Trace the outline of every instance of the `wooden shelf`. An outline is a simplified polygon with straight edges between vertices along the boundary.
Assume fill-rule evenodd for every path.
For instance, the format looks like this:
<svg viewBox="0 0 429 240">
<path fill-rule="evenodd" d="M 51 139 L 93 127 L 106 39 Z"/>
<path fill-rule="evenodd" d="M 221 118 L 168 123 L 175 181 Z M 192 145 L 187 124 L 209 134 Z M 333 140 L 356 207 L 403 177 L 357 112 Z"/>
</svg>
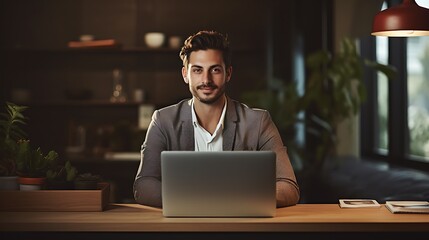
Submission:
<svg viewBox="0 0 429 240">
<path fill-rule="evenodd" d="M 62 48 L 50 48 L 52 49 L 44 48 L 25 48 L 5 49 L 1 49 L 1 52 L 12 54 L 20 53 L 23 54 L 61 54 L 68 53 L 72 54 L 77 53 L 75 54 L 86 53 L 112 53 L 119 54 L 126 53 L 124 54 L 131 53 L 129 54 L 136 53 L 171 53 L 178 54 L 180 51 L 180 49 L 165 47 L 156 48 L 142 47 L 122 47 L 96 47 L 74 48 L 70 48 L 66 47 Z M 251 52 L 256 49 L 240 48 L 235 48 L 232 52 L 240 53 Z"/>
<path fill-rule="evenodd" d="M 103 155 L 105 156 L 96 156 L 88 154 L 80 154 L 70 155 L 64 154 L 64 158 L 72 162 L 73 163 L 97 163 L 118 162 L 140 162 L 140 153 L 138 152 L 109 152 L 105 154 Z"/>
<path fill-rule="evenodd" d="M 138 47 L 130 47 L 132 48 L 127 47 L 123 48 L 124 47 L 96 47 L 74 48 L 70 48 L 65 47 L 65 48 L 40 49 L 28 49 L 24 48 L 10 49 L 2 49 L 3 52 L 10 53 L 20 53 L 25 54 L 30 53 L 41 54 L 45 53 L 50 54 L 50 53 L 54 54 L 59 53 L 72 53 L 70 54 L 77 53 L 178 53 L 181 49 L 176 49 L 165 47 L 158 48 Z"/>
<path fill-rule="evenodd" d="M 128 107 L 126 106 L 132 107 L 136 107 L 142 105 L 151 105 L 151 103 L 149 102 L 137 102 L 133 101 L 121 102 L 111 102 L 107 100 L 75 100 L 77 101 L 69 100 L 64 100 L 66 101 L 46 102 L 37 102 L 33 103 L 23 104 L 24 105 L 32 107 L 76 107 L 87 106 L 92 107 L 90 106 L 97 107 Z"/>
</svg>

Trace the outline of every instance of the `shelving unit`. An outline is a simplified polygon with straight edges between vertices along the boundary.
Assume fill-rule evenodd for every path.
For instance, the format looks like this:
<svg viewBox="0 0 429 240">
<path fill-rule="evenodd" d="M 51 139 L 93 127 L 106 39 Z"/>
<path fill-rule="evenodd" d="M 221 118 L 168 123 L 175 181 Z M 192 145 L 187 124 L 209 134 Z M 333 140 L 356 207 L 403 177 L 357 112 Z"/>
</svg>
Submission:
<svg viewBox="0 0 429 240">
<path fill-rule="evenodd" d="M 57 54 L 62 53 L 60 54 L 71 53 L 69 54 L 76 53 L 115 53 L 119 54 L 134 53 L 154 53 L 158 54 L 167 53 L 179 53 L 180 49 L 175 49 L 167 47 L 154 48 L 144 47 L 125 47 L 119 46 L 117 47 L 92 47 L 72 48 L 68 47 L 60 48 L 23 48 L 5 49 L 4 51 L 5 53 L 20 54 L 36 53 L 39 54 Z"/>
<path fill-rule="evenodd" d="M 69 158 L 75 162 L 82 171 L 95 171 L 117 183 L 117 201 L 131 198 L 132 182 L 138 168 L 138 161 L 106 161 L 102 157 L 89 154 L 73 159 L 67 155 L 65 149 L 68 144 L 70 122 L 76 125 L 83 125 L 87 130 L 87 148 L 93 148 L 97 129 L 111 129 L 111 126 L 124 126 L 124 122 L 133 127 L 137 126 L 139 103 L 132 101 L 133 89 L 145 89 L 146 97 L 142 103 L 152 105 L 158 108 L 175 103 L 182 99 L 190 97 L 188 86 L 182 81 L 181 70 L 182 64 L 178 55 L 180 50 L 165 47 L 154 49 L 146 48 L 143 39 L 145 33 L 152 31 L 163 31 L 167 36 L 178 35 L 184 38 L 198 30 L 211 29 L 227 33 L 232 41 L 234 70 L 233 78 L 228 87 L 228 94 L 238 100 L 242 92 L 265 84 L 267 76 L 266 57 L 267 23 L 270 5 L 263 1 L 250 4 L 244 0 L 236 1 L 222 0 L 215 5 L 210 1 L 187 0 L 183 3 L 160 0 L 118 0 L 44 1 L 17 1 L 7 0 L 2 5 L 3 33 L 0 52 L 5 64 L 1 65 L 2 80 L 0 90 L 1 95 L 0 100 L 14 101 L 30 106 L 27 112 L 29 123 L 27 127 L 32 143 L 45 151 L 52 150 L 58 151 L 61 157 Z M 98 39 L 114 39 L 121 43 L 121 47 L 109 48 L 83 48 L 73 49 L 67 48 L 67 42 L 77 40 L 81 34 L 92 34 Z M 128 101 L 124 103 L 109 103 L 113 88 L 112 71 L 116 68 L 123 70 Z M 91 96 L 80 100 L 71 100 L 65 95 L 66 90 L 80 91 L 91 90 Z M 24 101 L 15 101 L 13 91 L 22 89 L 28 95 Z M 141 133 L 131 148 L 122 151 L 139 150 L 145 134 Z M 218 14 L 209 14 L 205 11 L 197 11 L 192 7 L 209 8 Z M 240 17 L 236 18 L 239 10 Z"/>
<path fill-rule="evenodd" d="M 44 103 L 30 105 L 29 112 L 29 116 L 31 120 L 29 124 L 29 132 L 32 139 L 39 140 L 42 150 L 54 149 L 58 151 L 62 159 L 71 161 L 72 165 L 76 167 L 80 173 L 88 172 L 102 176 L 104 180 L 111 184 L 111 200 L 117 202 L 133 202 L 132 187 L 135 175 L 139 165 L 139 161 L 134 158 L 126 159 L 105 159 L 105 153 L 109 151 L 133 151 L 138 153 L 146 132 L 137 128 L 138 120 L 138 111 L 140 104 L 135 102 L 115 103 L 94 100 L 92 101 L 71 101 Z M 82 152 L 74 153 L 68 153 L 67 148 L 70 144 L 70 132 L 77 127 L 82 127 L 85 131 L 84 137 L 86 141 Z M 48 127 L 50 133 L 46 134 Z"/>
</svg>

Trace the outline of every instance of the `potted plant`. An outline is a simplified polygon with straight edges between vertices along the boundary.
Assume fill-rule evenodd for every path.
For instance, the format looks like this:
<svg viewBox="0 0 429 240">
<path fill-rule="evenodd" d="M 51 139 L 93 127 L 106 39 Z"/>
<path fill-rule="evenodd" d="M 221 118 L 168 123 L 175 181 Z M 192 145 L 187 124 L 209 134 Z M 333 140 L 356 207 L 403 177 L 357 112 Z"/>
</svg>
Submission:
<svg viewBox="0 0 429 240">
<path fill-rule="evenodd" d="M 94 175 L 90 173 L 84 173 L 78 175 L 75 180 L 75 189 L 78 190 L 94 190 L 98 189 L 98 184 L 101 180 L 101 177 L 98 175 Z"/>
<path fill-rule="evenodd" d="M 33 150 L 31 146 L 29 140 L 18 140 L 17 159 L 17 172 L 19 176 L 20 190 L 39 190 L 44 188 L 46 181 L 46 177 L 47 171 L 53 167 L 57 161 L 58 155 L 55 151 L 51 151 L 44 155 L 40 148 Z"/>
<path fill-rule="evenodd" d="M 366 88 L 364 84 L 364 65 L 386 75 L 388 79 L 392 79 L 396 73 L 395 69 L 388 65 L 381 64 L 377 62 L 362 58 L 359 53 L 355 41 L 349 38 L 345 38 L 341 41 L 339 50 L 334 54 L 327 51 L 318 51 L 311 55 L 307 59 L 307 65 L 309 72 L 305 93 L 300 100 L 302 109 L 306 110 L 310 120 L 308 127 L 313 133 L 318 143 L 316 145 L 313 166 L 314 170 L 319 169 L 325 160 L 327 156 L 335 155 L 334 151 L 337 138 L 337 127 L 341 122 L 358 114 L 363 103 L 366 99 Z"/>
<path fill-rule="evenodd" d="M 345 38 L 341 41 L 339 50 L 334 54 L 325 50 L 320 50 L 309 55 L 306 60 L 306 65 L 308 72 L 304 94 L 299 94 L 294 83 L 282 84 L 274 89 L 270 90 L 247 92 L 241 97 L 251 105 L 269 110 L 275 123 L 278 127 L 288 148 L 289 153 L 293 155 L 291 159 L 293 165 L 294 158 L 299 158 L 299 169 L 311 175 L 319 169 L 327 157 L 332 154 L 336 143 L 337 127 L 340 122 L 357 114 L 366 96 L 366 90 L 363 80 L 364 65 L 386 74 L 390 79 L 395 73 L 395 68 L 364 59 L 360 55 L 353 39 Z M 313 141 L 312 151 L 306 151 L 305 147 L 295 144 L 294 128 L 297 123 L 305 124 L 305 129 L 309 136 L 313 136 Z"/>
<path fill-rule="evenodd" d="M 7 102 L 6 105 L 6 113 L 0 113 L 0 190 L 15 190 L 19 189 L 18 184 L 18 178 L 16 170 L 16 163 L 17 141 L 26 137 L 25 133 L 21 127 L 26 124 L 25 120 L 26 120 L 22 113 L 28 107 L 24 106 L 19 106 L 13 103 Z"/>
<path fill-rule="evenodd" d="M 47 188 L 51 190 L 58 190 L 73 189 L 74 187 L 74 181 L 77 175 L 77 169 L 69 162 L 71 161 L 66 161 L 65 164 L 57 164 L 47 171 L 46 175 L 47 179 Z"/>
</svg>

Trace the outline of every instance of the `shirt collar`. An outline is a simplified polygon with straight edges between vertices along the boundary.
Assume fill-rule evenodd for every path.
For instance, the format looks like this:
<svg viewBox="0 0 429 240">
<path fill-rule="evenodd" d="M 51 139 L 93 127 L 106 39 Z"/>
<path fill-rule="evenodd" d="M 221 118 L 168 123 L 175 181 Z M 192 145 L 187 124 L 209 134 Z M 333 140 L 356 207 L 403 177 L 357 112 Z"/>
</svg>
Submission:
<svg viewBox="0 0 429 240">
<path fill-rule="evenodd" d="M 227 99 L 225 95 L 225 103 L 222 112 L 221 116 L 217 125 L 217 127 L 215 133 L 221 128 L 223 130 L 224 125 L 224 121 L 226 113 L 227 105 Z M 194 108 L 194 98 L 193 100 L 192 98 L 191 103 L 192 121 L 194 126 L 200 126 L 198 122 Z"/>
</svg>

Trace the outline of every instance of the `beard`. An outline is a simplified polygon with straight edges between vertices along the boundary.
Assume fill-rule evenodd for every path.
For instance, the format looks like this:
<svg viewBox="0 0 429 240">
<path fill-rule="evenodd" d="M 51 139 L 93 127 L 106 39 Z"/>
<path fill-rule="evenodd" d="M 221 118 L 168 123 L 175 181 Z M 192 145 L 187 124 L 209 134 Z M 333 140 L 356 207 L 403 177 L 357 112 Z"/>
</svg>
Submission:
<svg viewBox="0 0 429 240">
<path fill-rule="evenodd" d="M 221 86 L 217 86 L 211 83 L 207 83 L 209 84 L 202 84 L 198 86 L 194 89 L 191 89 L 192 95 L 198 99 L 201 102 L 205 104 L 212 104 L 216 102 L 224 95 L 226 87 L 226 83 L 222 84 Z M 205 88 L 211 88 L 213 92 L 213 94 L 206 94 L 199 92 L 199 90 Z"/>
</svg>

